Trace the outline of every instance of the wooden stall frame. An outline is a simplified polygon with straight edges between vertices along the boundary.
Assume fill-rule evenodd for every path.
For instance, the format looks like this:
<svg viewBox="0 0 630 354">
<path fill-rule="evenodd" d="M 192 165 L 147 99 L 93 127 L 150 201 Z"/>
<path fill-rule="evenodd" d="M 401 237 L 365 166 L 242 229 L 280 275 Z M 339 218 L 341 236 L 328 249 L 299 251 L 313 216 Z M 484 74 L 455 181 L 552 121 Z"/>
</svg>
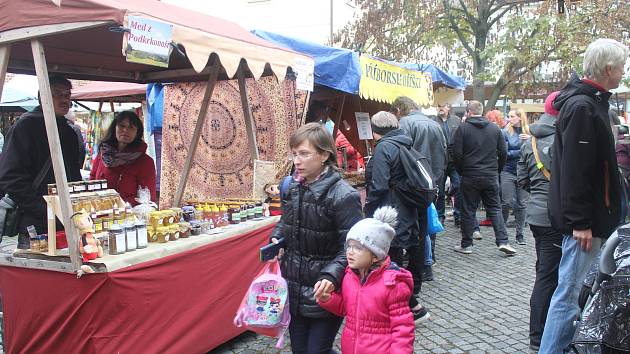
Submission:
<svg viewBox="0 0 630 354">
<path fill-rule="evenodd" d="M 95 65 L 66 65 L 62 63 L 47 63 L 42 38 L 63 33 L 72 32 L 110 25 L 118 26 L 118 22 L 106 20 L 107 21 L 87 21 L 33 26 L 0 32 L 0 96 L 8 70 L 34 72 L 37 76 L 53 169 L 57 186 L 59 206 L 48 204 L 53 213 L 60 212 L 62 222 L 66 227 L 72 271 L 80 274 L 81 261 L 78 244 L 79 240 L 78 231 L 71 221 L 72 209 L 56 120 L 48 76 L 49 72 L 70 76 L 83 76 L 98 77 L 98 80 L 107 80 L 138 82 L 150 82 L 176 80 L 183 76 L 194 76 L 198 78 L 208 75 L 208 83 L 200 109 L 199 115 L 178 188 L 176 192 L 175 205 L 180 205 L 202 130 L 210 99 L 222 67 L 218 57 L 200 72 L 192 68 L 167 69 L 153 72 L 131 71 L 104 69 Z M 245 114 L 245 119 L 252 156 L 257 156 L 257 151 L 254 126 L 245 88 L 241 90 L 241 97 Z M 33 60 L 10 60 L 11 44 L 20 41 L 30 41 Z M 238 69 L 239 84 L 244 85 L 245 73 L 242 67 L 246 65 L 246 60 L 242 59 Z M 69 268 L 62 267 L 65 272 Z M 303 54 L 294 53 L 299 56 Z"/>
<path fill-rule="evenodd" d="M 237 72 L 239 90 L 245 123 L 246 130 L 248 139 L 248 145 L 251 159 L 254 161 L 259 159 L 259 153 L 258 146 L 256 138 L 256 128 L 248 98 L 248 93 L 245 78 L 243 66 L 241 63 Z"/>
<path fill-rule="evenodd" d="M 81 263 L 78 241 L 79 240 L 78 231 L 71 222 L 72 208 L 68 186 L 65 167 L 57 125 L 50 85 L 48 77 L 48 71 L 44 49 L 43 45 L 39 39 L 32 39 L 31 44 L 37 77 L 39 83 L 41 104 L 43 112 L 51 158 L 58 194 L 60 197 L 60 210 L 67 237 L 70 259 L 74 269 L 80 269 Z"/>
</svg>

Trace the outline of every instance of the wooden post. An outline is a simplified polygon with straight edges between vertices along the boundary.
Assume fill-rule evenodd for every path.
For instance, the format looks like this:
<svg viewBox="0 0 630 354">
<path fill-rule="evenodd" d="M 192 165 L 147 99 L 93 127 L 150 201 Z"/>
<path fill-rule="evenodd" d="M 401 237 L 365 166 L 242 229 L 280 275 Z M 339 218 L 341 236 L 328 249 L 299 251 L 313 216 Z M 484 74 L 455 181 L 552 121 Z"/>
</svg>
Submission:
<svg viewBox="0 0 630 354">
<path fill-rule="evenodd" d="M 211 71 L 209 77 L 196 124 L 192 139 L 189 147 L 188 152 L 178 187 L 176 192 L 173 206 L 180 206 L 194 158 L 205 120 L 209 104 L 217 79 L 219 68 L 218 62 L 213 65 L 213 67 Z"/>
<path fill-rule="evenodd" d="M 0 46 L 0 98 L 1 100 L 3 89 L 3 87 L 5 80 L 8 64 L 10 56 L 10 51 L 11 47 L 10 44 L 6 44 L 8 45 L 4 45 Z"/>
<path fill-rule="evenodd" d="M 311 93 L 311 91 L 308 91 L 307 94 L 303 111 L 301 117 L 298 118 L 301 120 L 299 120 L 296 128 L 298 128 L 303 125 L 305 124 L 306 119 L 309 108 Z"/>
<path fill-rule="evenodd" d="M 238 82 L 241 101 L 245 122 L 246 131 L 247 131 L 248 142 L 250 153 L 252 160 L 259 160 L 259 154 L 257 142 L 256 137 L 255 125 L 250 105 L 248 100 L 248 96 L 244 73 L 242 64 L 240 65 L 237 72 Z"/>
<path fill-rule="evenodd" d="M 68 187 L 66 173 L 53 103 L 47 67 L 43 45 L 37 38 L 30 41 L 39 85 L 39 90 L 49 146 L 58 194 L 60 199 L 60 209 L 68 243 L 70 257 L 73 268 L 77 271 L 80 269 L 81 263 L 78 244 L 79 238 L 78 231 L 71 221 L 72 209 Z"/>
<path fill-rule="evenodd" d="M 339 128 L 340 122 L 341 124 L 341 119 L 345 102 L 346 96 L 345 92 L 341 97 L 341 102 L 338 107 L 337 114 L 334 121 L 333 138 L 334 142 L 336 138 L 336 134 Z"/>
</svg>

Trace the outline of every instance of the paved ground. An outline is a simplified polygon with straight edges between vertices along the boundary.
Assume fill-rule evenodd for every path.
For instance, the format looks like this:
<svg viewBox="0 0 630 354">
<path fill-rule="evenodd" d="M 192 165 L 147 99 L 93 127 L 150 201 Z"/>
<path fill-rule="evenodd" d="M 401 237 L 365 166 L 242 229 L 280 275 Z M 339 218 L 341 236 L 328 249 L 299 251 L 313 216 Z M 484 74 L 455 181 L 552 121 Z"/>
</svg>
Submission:
<svg viewBox="0 0 630 354">
<path fill-rule="evenodd" d="M 432 320 L 416 330 L 415 353 L 528 353 L 528 341 L 529 299 L 534 280 L 535 252 L 533 240 L 528 230 L 526 234 L 527 246 L 513 245 L 519 253 L 513 257 L 504 257 L 496 248 L 491 227 L 482 227 L 483 240 L 475 241 L 474 254 L 464 255 L 452 251 L 452 246 L 458 242 L 460 235 L 451 222 L 446 221 L 447 231 L 438 236 L 436 254 L 437 262 L 434 266 L 435 280 L 423 286 L 421 301 L 431 312 Z M 265 353 L 276 353 L 275 340 L 248 332 L 211 351 L 212 354 L 240 353 L 244 354 Z M 514 228 L 509 229 L 510 240 L 514 243 Z M 288 339 L 282 353 L 290 353 Z M 340 334 L 334 343 L 339 351 Z"/>
</svg>

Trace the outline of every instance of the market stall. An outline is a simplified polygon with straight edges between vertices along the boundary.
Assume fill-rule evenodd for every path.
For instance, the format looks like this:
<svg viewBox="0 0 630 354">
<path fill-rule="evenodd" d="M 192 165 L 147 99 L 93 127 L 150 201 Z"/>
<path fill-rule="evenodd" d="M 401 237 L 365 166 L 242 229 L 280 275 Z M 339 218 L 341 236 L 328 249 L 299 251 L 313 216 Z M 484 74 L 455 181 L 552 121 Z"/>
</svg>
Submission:
<svg viewBox="0 0 630 354">
<path fill-rule="evenodd" d="M 396 97 L 403 95 L 410 97 L 422 108 L 447 103 L 451 104 L 463 101 L 464 79 L 447 73 L 431 64 L 410 64 L 387 61 L 361 54 L 348 49 L 331 47 L 261 30 L 256 30 L 252 32 L 261 38 L 289 49 L 312 56 L 315 62 L 314 78 L 315 88 L 310 97 L 311 101 L 317 101 L 329 107 L 327 115 L 334 123 L 333 136 L 338 137 L 338 130 L 363 157 L 370 154 L 368 141 L 371 137 L 360 136 L 359 121 L 381 110 L 389 110 L 389 106 Z M 362 172 L 352 168 L 346 168 L 345 177 L 354 187 L 362 187 L 364 178 Z M 346 167 L 344 156 L 341 152 L 338 156 L 339 164 Z M 313 114 L 309 119 L 323 119 Z"/>
<path fill-rule="evenodd" d="M 28 257 L 4 256 L 0 259 L 0 290 L 4 303 L 5 352 L 205 352 L 243 330 L 228 325 L 229 320 L 248 284 L 260 268 L 257 251 L 266 241 L 276 219 L 261 219 L 238 223 L 244 212 L 252 220 L 254 205 L 237 211 L 237 200 L 230 210 L 230 224 L 213 231 L 205 212 L 214 213 L 207 206 L 203 214 L 205 228 L 194 237 L 182 237 L 174 242 L 164 242 L 169 236 L 177 238 L 185 232 L 170 210 L 161 225 L 153 224 L 156 243 L 149 243 L 145 249 L 125 252 L 121 245 L 132 247 L 126 225 L 123 239 L 116 221 L 134 215 L 117 204 L 115 191 L 91 184 L 68 184 L 64 167 L 48 78 L 49 73 L 57 73 L 73 79 L 136 82 L 185 82 L 206 81 L 202 103 L 196 113 L 195 131 L 188 142 L 189 152 L 182 170 L 174 204 L 180 206 L 216 81 L 238 77 L 251 160 L 258 157 L 255 135 L 245 82 L 246 78 L 276 75 L 280 81 L 297 60 L 308 63 L 309 57 L 271 44 L 226 21 L 151 0 L 131 0 L 123 3 L 109 0 L 30 0 L 20 1 L 2 0 L 0 19 L 0 91 L 6 72 L 37 74 L 56 184 L 49 189 L 49 230 L 47 238 L 38 240 L 39 252 Z M 83 264 L 79 252 L 79 232 L 70 219 L 79 204 L 90 206 L 103 231 L 109 226 L 109 255 Z M 57 251 L 55 245 L 54 214 L 63 222 L 68 246 L 66 255 Z M 146 49 L 146 44 L 158 47 L 155 53 Z M 138 223 L 135 246 L 140 246 Z M 223 240 L 212 237 L 211 233 L 221 233 Z M 117 215 L 95 215 L 104 210 Z M 97 273 L 80 275 L 89 270 Z"/>
</svg>

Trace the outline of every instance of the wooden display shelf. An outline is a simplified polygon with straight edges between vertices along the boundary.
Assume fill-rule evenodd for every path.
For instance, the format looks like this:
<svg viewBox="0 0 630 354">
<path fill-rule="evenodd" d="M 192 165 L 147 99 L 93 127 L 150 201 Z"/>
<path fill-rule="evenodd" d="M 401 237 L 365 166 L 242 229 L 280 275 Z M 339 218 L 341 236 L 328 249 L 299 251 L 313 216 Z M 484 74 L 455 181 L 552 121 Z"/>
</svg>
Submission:
<svg viewBox="0 0 630 354">
<path fill-rule="evenodd" d="M 58 251 L 56 248 L 56 219 L 58 218 L 64 226 L 64 228 L 73 227 L 75 225 L 65 225 L 61 213 L 60 200 L 58 195 L 47 195 L 43 197 L 47 204 L 47 222 L 48 252 L 40 254 L 45 254 L 49 256 L 54 256 L 58 255 Z M 111 189 L 106 189 L 108 190 L 100 191 L 86 192 L 70 195 L 71 200 L 76 198 L 83 197 L 97 196 L 101 193 L 114 193 L 118 194 L 115 190 Z"/>
</svg>

